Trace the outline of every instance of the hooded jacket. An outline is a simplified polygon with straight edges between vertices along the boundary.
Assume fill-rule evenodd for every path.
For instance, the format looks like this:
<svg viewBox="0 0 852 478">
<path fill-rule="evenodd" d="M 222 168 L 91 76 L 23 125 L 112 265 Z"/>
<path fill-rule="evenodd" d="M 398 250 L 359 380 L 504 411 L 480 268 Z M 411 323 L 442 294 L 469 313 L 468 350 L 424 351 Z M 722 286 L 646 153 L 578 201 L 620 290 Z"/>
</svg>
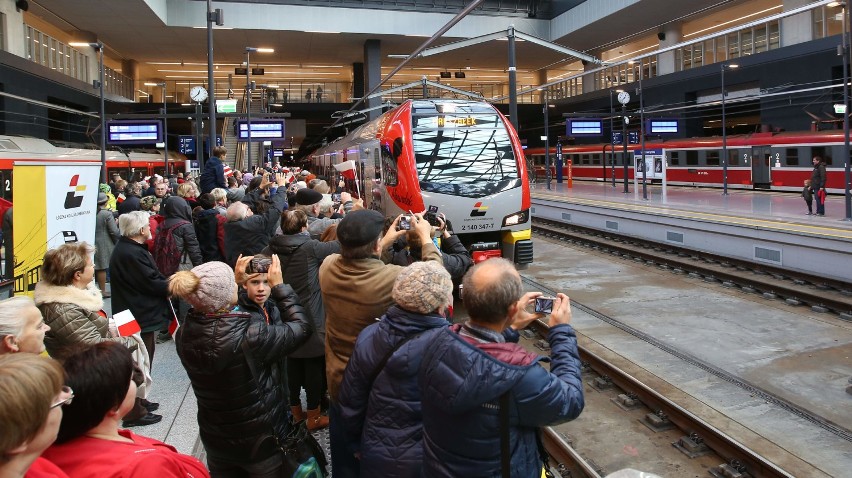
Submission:
<svg viewBox="0 0 852 478">
<path fill-rule="evenodd" d="M 309 317 L 313 327 L 314 332 L 305 344 L 289 355 L 298 358 L 307 358 L 324 356 L 325 350 L 325 312 L 319 282 L 319 268 L 325 258 L 332 254 L 340 252 L 340 243 L 335 241 L 325 243 L 316 240 L 305 234 L 281 235 L 273 237 L 264 252 L 276 254 L 280 259 L 284 282 L 291 285 L 300 298 L 301 303 Z"/>
<path fill-rule="evenodd" d="M 190 380 L 198 402 L 198 420 L 201 439 L 208 454 L 218 460 L 240 464 L 257 463 L 279 452 L 269 438 L 274 429 L 276 436 L 284 438 L 290 429 L 289 402 L 286 392 L 286 372 L 282 364 L 283 359 L 306 339 L 310 331 L 310 325 L 296 295 L 288 285 L 282 284 L 272 289 L 270 299 L 277 305 L 268 309 L 269 325 L 256 303 L 249 306 L 244 294 L 240 306 L 226 313 L 199 314 L 192 309 L 176 335 L 177 352 Z M 244 340 L 248 345 L 258 377 L 254 378 L 241 345 Z"/>
<path fill-rule="evenodd" d="M 541 473 L 542 463 L 536 443 L 537 428 L 560 423 L 576 418 L 583 409 L 584 401 L 576 339 L 572 326 L 564 324 L 550 328 L 547 339 L 551 346 L 550 372 L 538 363 L 548 359 L 527 352 L 516 343 L 479 343 L 458 334 L 461 326 L 457 325 L 440 331 L 425 352 L 419 374 L 423 413 L 423 477 L 471 476 L 500 478 L 501 474 L 500 415 L 500 396 L 508 392 L 509 408 L 511 463 L 511 477 L 538 477 Z"/>
<path fill-rule="evenodd" d="M 173 228 L 172 233 L 174 237 L 177 248 L 184 255 L 188 256 L 193 266 L 201 265 L 204 261 L 201 252 L 200 246 L 192 222 L 192 211 L 187 202 L 182 198 L 178 196 L 170 196 L 162 206 L 162 214 L 165 218 L 165 220 L 158 229 L 158 234 L 166 233 L 166 230 Z"/>
<path fill-rule="evenodd" d="M 104 305 L 100 290 L 91 282 L 85 290 L 72 285 L 58 286 L 41 281 L 36 284 L 34 295 L 34 302 L 41 312 L 45 322 L 51 329 L 45 335 L 44 343 L 47 351 L 53 358 L 62 359 L 71 347 L 80 344 L 94 344 L 107 341 L 119 342 L 134 351 L 137 347 L 136 341 L 129 337 L 110 337 L 107 317 L 99 314 Z"/>
<path fill-rule="evenodd" d="M 423 355 L 430 346 L 437 332 L 450 324 L 437 314 L 423 315 L 407 311 L 397 306 L 392 306 L 378 323 L 369 326 L 359 335 L 354 351 L 345 371 L 338 398 L 340 413 L 349 443 L 360 452 L 361 476 L 406 477 L 419 476 L 422 463 L 422 431 L 421 396 L 418 382 L 418 372 Z M 388 360 L 382 370 L 377 369 L 384 357 L 402 341 L 419 334 L 399 347 Z M 370 383 L 370 378 L 377 374 L 374 382 Z"/>
<path fill-rule="evenodd" d="M 460 283 L 464 275 L 473 264 L 472 257 L 456 235 L 451 235 L 446 238 L 442 238 L 441 244 L 442 262 L 455 284 Z M 409 246 L 405 237 L 394 242 L 390 251 L 391 255 L 390 263 L 405 266 L 421 260 L 422 252 L 420 247 Z"/>
</svg>

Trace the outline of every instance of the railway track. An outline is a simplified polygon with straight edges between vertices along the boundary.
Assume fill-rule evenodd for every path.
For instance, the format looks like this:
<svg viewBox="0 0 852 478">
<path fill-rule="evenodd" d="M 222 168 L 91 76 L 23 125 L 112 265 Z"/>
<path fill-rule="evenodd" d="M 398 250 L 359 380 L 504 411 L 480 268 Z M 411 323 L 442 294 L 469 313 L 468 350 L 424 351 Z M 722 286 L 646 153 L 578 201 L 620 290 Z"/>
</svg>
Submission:
<svg viewBox="0 0 852 478">
<path fill-rule="evenodd" d="M 792 306 L 807 305 L 815 312 L 836 314 L 843 320 L 852 321 L 852 284 L 779 268 L 767 265 L 733 259 L 665 244 L 656 243 L 553 221 L 533 218 L 533 231 L 547 237 L 588 247 L 673 272 L 701 278 L 706 281 L 720 283 L 726 287 L 739 288 L 744 291 L 762 294 L 765 298 L 781 300 Z"/>
<path fill-rule="evenodd" d="M 690 458 L 711 452 L 720 458 L 720 463 L 708 471 L 717 478 L 774 477 L 789 477 L 794 476 L 693 413 L 668 399 L 664 393 L 653 389 L 581 345 L 578 352 L 584 364 L 584 381 L 589 381 L 588 372 L 594 372 L 593 387 L 603 390 L 615 387 L 620 391 L 616 401 L 626 409 L 644 405 L 650 411 L 642 420 L 651 430 L 660 431 L 676 428 L 682 431 L 682 437 L 672 444 Z M 618 320 L 600 313 L 573 300 L 572 307 L 594 316 L 703 370 L 744 389 L 848 441 L 852 441 L 852 431 L 804 409 L 710 364 L 704 362 L 686 352 L 674 348 Z M 551 426 L 544 430 L 542 437 L 545 448 L 557 464 L 553 469 L 563 476 L 596 478 L 604 474 L 593 462 L 587 461 L 571 446 L 570 441 Z M 540 344 L 549 330 L 546 324 L 536 320 L 530 327 L 534 334 L 525 337 Z M 528 277 L 522 277 L 526 284 L 547 294 L 556 294 L 554 290 Z"/>
</svg>

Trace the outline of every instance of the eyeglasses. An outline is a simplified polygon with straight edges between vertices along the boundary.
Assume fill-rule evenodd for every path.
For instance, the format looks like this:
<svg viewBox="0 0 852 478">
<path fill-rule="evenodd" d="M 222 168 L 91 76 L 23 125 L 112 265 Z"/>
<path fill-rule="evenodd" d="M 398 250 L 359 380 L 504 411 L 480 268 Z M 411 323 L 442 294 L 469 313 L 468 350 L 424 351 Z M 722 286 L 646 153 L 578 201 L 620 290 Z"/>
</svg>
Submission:
<svg viewBox="0 0 852 478">
<path fill-rule="evenodd" d="M 68 386 L 64 386 L 61 388 L 61 392 L 68 395 L 68 397 L 55 403 L 51 405 L 50 410 L 61 406 L 70 405 L 72 402 L 74 397 L 74 393 L 72 389 Z"/>
</svg>

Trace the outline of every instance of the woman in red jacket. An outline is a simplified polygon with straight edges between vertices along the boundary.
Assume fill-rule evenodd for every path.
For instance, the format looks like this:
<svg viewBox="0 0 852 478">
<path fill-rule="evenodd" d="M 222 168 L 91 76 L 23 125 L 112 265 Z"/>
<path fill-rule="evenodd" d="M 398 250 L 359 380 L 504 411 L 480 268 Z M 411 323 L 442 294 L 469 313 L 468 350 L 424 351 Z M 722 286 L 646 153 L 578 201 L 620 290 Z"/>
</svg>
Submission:
<svg viewBox="0 0 852 478">
<path fill-rule="evenodd" d="M 100 478 L 120 477 L 201 478 L 210 476 L 204 465 L 193 457 L 178 453 L 174 447 L 153 439 L 137 435 L 128 430 L 119 429 L 119 423 L 123 415 L 133 408 L 137 385 L 133 380 L 133 363 L 130 351 L 122 345 L 114 342 L 102 342 L 80 350 L 65 359 L 66 383 L 74 390 L 75 400 L 65 408 L 56 443 L 42 455 L 58 466 L 72 478 L 96 476 Z"/>
</svg>

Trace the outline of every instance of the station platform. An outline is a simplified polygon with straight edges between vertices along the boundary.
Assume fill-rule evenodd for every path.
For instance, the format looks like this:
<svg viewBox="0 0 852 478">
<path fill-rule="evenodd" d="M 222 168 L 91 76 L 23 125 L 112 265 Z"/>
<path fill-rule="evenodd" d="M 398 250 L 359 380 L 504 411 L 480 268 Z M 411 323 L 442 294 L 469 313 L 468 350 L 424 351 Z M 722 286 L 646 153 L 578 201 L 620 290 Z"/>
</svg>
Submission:
<svg viewBox="0 0 852 478">
<path fill-rule="evenodd" d="M 798 193 L 730 189 L 726 197 L 720 189 L 669 187 L 664 190 L 660 184 L 647 184 L 647 200 L 643 196 L 642 186 L 629 183 L 629 193 L 624 193 L 623 183 L 574 181 L 572 186 L 552 181 L 550 191 L 542 181 L 531 188 L 532 216 L 544 218 L 702 251 L 733 258 L 755 261 L 839 280 L 852 281 L 852 221 L 845 221 L 845 197 L 834 195 L 827 197 L 825 216 L 807 215 L 807 205 Z"/>
</svg>

